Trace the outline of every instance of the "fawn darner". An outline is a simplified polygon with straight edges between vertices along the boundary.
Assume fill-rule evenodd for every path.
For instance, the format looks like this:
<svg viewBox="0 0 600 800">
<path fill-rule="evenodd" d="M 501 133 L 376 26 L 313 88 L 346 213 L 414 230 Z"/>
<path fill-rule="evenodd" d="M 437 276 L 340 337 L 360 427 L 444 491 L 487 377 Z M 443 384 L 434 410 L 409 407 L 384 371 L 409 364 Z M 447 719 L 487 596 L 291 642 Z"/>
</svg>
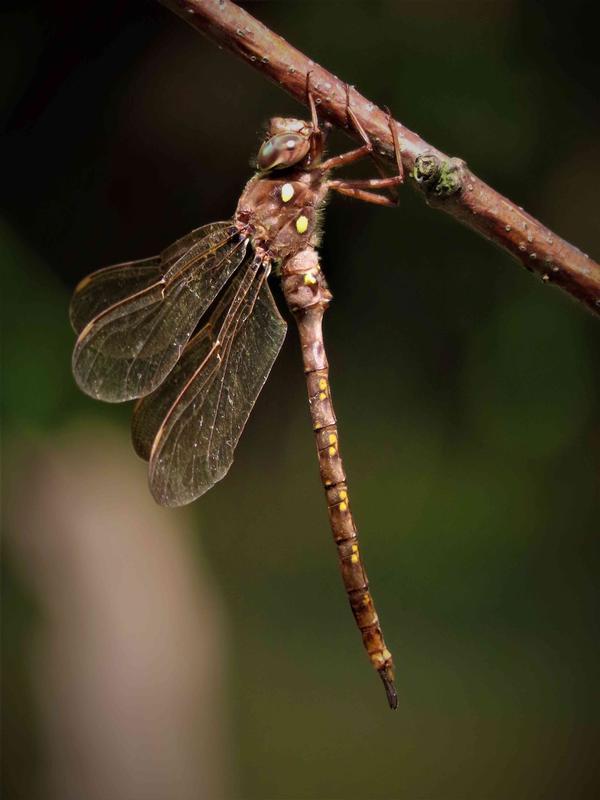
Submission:
<svg viewBox="0 0 600 800">
<path fill-rule="evenodd" d="M 360 180 L 330 180 L 330 171 L 369 155 L 373 147 L 347 101 L 348 120 L 364 142 L 355 150 L 323 160 L 325 132 L 319 125 L 314 99 L 307 85 L 312 121 L 273 117 L 257 158 L 258 173 L 245 186 L 233 220 L 208 224 L 191 232 L 155 257 L 101 269 L 81 281 L 75 290 L 70 309 L 72 324 L 78 334 L 73 356 L 73 371 L 80 389 L 99 400 L 118 402 L 139 398 L 133 412 L 132 435 L 135 451 L 149 462 L 149 484 L 155 500 L 165 506 L 185 505 L 203 494 L 229 471 L 237 441 L 282 344 L 287 328 L 275 305 L 266 280 L 274 267 L 279 271 L 285 301 L 297 322 L 322 482 L 345 588 L 369 658 L 383 680 L 390 707 L 397 708 L 392 657 L 385 644 L 360 553 L 339 446 L 339 435 L 330 392 L 328 365 L 322 335 L 322 318 L 331 298 L 316 249 L 320 238 L 319 218 L 330 190 L 381 205 L 395 205 L 395 200 L 375 190 L 394 188 L 403 180 L 397 129 L 390 121 L 398 168 L 397 176 Z"/>
</svg>

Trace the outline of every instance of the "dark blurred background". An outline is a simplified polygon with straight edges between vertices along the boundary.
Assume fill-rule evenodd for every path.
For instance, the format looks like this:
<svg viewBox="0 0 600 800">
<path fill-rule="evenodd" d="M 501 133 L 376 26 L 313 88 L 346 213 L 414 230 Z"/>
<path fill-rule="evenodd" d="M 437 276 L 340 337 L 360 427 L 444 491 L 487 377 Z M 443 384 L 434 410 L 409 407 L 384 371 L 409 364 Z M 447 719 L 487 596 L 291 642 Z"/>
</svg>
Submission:
<svg viewBox="0 0 600 800">
<path fill-rule="evenodd" d="M 128 408 L 104 405 L 78 394 L 70 374 L 69 294 L 78 280 L 99 266 L 155 253 L 193 227 L 232 215 L 268 115 L 306 112 L 274 86 L 194 32 L 156 2 L 5 2 L 0 71 L 5 113 L 2 242 L 4 473 L 2 796 L 8 798 L 242 798 L 249 800 L 437 798 L 592 798 L 598 791 L 599 370 L 599 321 L 556 290 L 546 287 L 501 252 L 403 190 L 400 210 L 386 210 L 335 197 L 327 211 L 322 261 L 336 299 L 326 321 L 334 395 L 365 558 L 387 638 L 398 665 L 399 711 L 392 715 L 361 647 L 339 579 L 319 482 L 295 331 L 291 331 L 243 436 L 230 476 L 188 511 L 161 511 L 148 498 L 144 467 L 128 445 Z M 372 0 L 368 2 L 292 1 L 243 3 L 260 19 L 441 149 L 466 159 L 473 171 L 596 259 L 600 251 L 597 196 L 600 177 L 599 58 L 591 3 L 520 0 Z M 336 133 L 331 147 L 347 149 L 348 141 Z"/>
</svg>

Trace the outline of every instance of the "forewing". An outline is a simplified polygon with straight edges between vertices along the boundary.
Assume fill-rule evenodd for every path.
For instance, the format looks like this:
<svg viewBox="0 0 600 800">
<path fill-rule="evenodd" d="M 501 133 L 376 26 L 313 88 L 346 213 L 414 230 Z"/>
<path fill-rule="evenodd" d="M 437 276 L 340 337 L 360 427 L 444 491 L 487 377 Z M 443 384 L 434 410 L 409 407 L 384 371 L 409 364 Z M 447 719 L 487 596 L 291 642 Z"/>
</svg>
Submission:
<svg viewBox="0 0 600 800">
<path fill-rule="evenodd" d="M 98 270 L 84 278 L 75 289 L 70 304 L 70 320 L 75 332 L 79 334 L 89 322 L 109 307 L 137 293 L 160 280 L 164 273 L 164 266 L 160 255 L 151 258 L 114 265 Z"/>
<path fill-rule="evenodd" d="M 202 495 L 227 473 L 232 462 L 235 448 L 254 404 L 267 378 L 285 336 L 286 324 L 279 315 L 266 282 L 259 275 L 260 283 L 253 297 L 249 294 L 222 348 L 206 348 L 206 342 L 197 336 L 185 351 L 170 382 L 139 403 L 136 413 L 154 421 L 148 425 L 148 431 L 169 406 L 164 420 L 158 429 L 151 451 L 149 474 L 151 491 L 159 504 L 170 506 L 184 505 Z"/>
<path fill-rule="evenodd" d="M 103 311 L 159 281 L 174 263 L 186 253 L 199 241 L 210 234 L 225 235 L 231 226 L 231 222 L 220 222 L 198 227 L 166 248 L 158 255 L 150 258 L 117 264 L 95 271 L 83 279 L 74 290 L 70 306 L 70 319 L 76 333 L 80 333 L 84 327 Z"/>
<path fill-rule="evenodd" d="M 247 243 L 232 233 L 230 223 L 215 223 L 199 229 L 173 245 L 161 254 L 161 266 L 167 268 L 158 280 L 104 309 L 83 328 L 76 343 L 73 355 L 73 370 L 77 383 L 83 391 L 98 399 L 117 402 L 143 396 L 154 390 L 172 369 L 200 319 L 224 284 L 243 260 Z"/>
</svg>

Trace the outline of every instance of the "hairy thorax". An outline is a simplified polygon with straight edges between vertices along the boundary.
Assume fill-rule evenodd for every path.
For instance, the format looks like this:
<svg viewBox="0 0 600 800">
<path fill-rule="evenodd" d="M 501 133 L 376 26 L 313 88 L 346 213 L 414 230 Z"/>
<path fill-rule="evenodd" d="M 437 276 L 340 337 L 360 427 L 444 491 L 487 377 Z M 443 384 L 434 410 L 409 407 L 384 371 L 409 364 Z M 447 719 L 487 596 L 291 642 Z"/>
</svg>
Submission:
<svg viewBox="0 0 600 800">
<path fill-rule="evenodd" d="M 277 263 L 308 247 L 317 247 L 320 239 L 320 214 L 325 202 L 327 191 L 324 184 L 327 176 L 316 170 L 288 170 L 276 177 L 271 173 L 267 175 L 259 173 L 248 182 L 239 201 L 235 216 L 236 225 L 241 230 L 250 231 L 255 251 L 268 253 Z"/>
</svg>

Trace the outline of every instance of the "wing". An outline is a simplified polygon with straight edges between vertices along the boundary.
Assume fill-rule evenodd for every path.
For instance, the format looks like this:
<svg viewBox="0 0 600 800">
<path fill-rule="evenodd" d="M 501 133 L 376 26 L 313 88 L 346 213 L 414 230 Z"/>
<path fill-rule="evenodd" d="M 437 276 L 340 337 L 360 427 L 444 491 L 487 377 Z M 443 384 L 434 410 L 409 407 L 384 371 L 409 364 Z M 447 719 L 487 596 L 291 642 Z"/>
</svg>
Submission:
<svg viewBox="0 0 600 800">
<path fill-rule="evenodd" d="M 101 269 L 85 277 L 77 286 L 72 297 L 69 311 L 71 324 L 78 335 L 86 325 L 103 311 L 121 301 L 160 280 L 164 274 L 164 267 L 160 255 L 151 258 L 118 264 Z"/>
<path fill-rule="evenodd" d="M 279 315 L 263 272 L 259 271 L 247 278 L 234 279 L 228 296 L 215 312 L 209 323 L 190 343 L 166 383 L 137 404 L 133 421 L 133 436 L 136 449 L 143 457 L 150 458 L 149 477 L 152 494 L 160 504 L 170 506 L 184 505 L 202 495 L 227 473 L 233 461 L 234 450 L 251 411 L 271 369 L 285 336 L 286 324 Z"/>
<path fill-rule="evenodd" d="M 78 326 L 92 314 L 80 332 L 73 354 L 73 373 L 80 388 L 95 398 L 115 402 L 141 397 L 153 391 L 173 368 L 195 327 L 222 287 L 244 258 L 247 242 L 237 236 L 228 221 L 201 227 L 163 251 L 159 258 L 125 264 L 125 274 L 121 277 L 118 267 L 101 270 L 82 283 L 75 294 L 72 307 L 72 317 Z"/>
<path fill-rule="evenodd" d="M 222 294 L 208 321 L 186 346 L 181 358 L 169 375 L 169 380 L 164 383 L 151 394 L 139 400 L 135 405 L 131 424 L 132 444 L 137 454 L 145 460 L 149 461 L 154 440 L 171 407 L 187 383 L 190 375 L 202 366 L 214 347 L 228 310 L 232 304 L 240 285 L 241 277 L 238 273 L 231 281 Z"/>
<path fill-rule="evenodd" d="M 84 327 L 103 311 L 159 281 L 176 261 L 209 233 L 227 231 L 231 226 L 231 222 L 221 222 L 198 227 L 166 248 L 158 255 L 150 258 L 117 264 L 96 271 L 82 279 L 75 289 L 70 304 L 70 319 L 75 332 L 79 334 Z"/>
</svg>

